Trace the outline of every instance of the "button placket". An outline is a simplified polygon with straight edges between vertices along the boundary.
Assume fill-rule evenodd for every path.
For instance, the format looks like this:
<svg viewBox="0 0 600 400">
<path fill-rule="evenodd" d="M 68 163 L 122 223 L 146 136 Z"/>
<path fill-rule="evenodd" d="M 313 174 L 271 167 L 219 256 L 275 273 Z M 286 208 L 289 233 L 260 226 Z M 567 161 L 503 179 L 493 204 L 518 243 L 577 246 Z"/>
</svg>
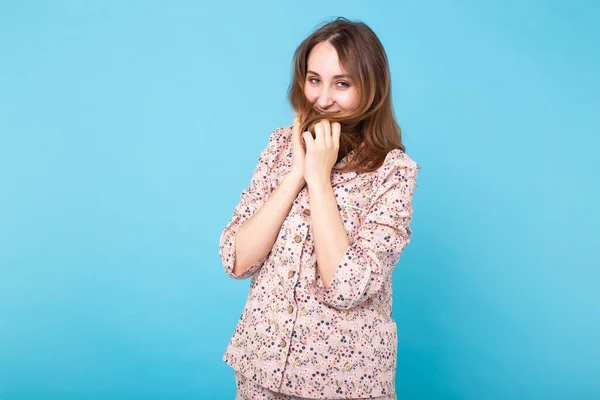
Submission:
<svg viewBox="0 0 600 400">
<path fill-rule="evenodd" d="M 303 225 L 303 220 L 299 219 L 296 219 L 291 222 L 297 224 L 299 228 L 291 239 L 293 242 L 300 245 L 293 251 L 298 257 L 298 264 L 302 255 L 304 244 L 304 237 L 306 236 L 308 228 L 304 223 Z M 293 288 L 295 279 L 293 279 L 298 271 L 294 270 L 294 265 L 289 265 L 290 268 L 287 273 L 287 276 L 291 283 Z"/>
<path fill-rule="evenodd" d="M 300 214 L 295 213 L 290 221 L 290 229 L 293 225 L 291 224 L 296 224 L 297 228 L 293 235 L 288 236 L 288 241 L 297 244 L 292 252 L 299 258 L 289 266 L 287 273 L 288 283 L 290 285 L 285 288 L 290 291 L 291 296 L 295 301 L 295 292 L 296 282 L 299 277 L 299 271 L 295 270 L 295 268 L 299 268 L 299 263 L 301 263 L 301 258 L 303 254 L 304 244 L 305 239 L 308 233 L 308 227 L 305 218 L 298 218 L 302 216 L 302 211 Z M 285 318 L 291 318 L 292 323 L 288 325 L 291 330 L 295 322 L 295 313 L 297 310 L 296 304 L 289 304 L 280 311 L 290 316 Z M 278 347 L 284 349 L 290 345 L 291 341 L 291 337 L 281 338 Z M 284 335 L 288 334 L 291 335 L 292 331 L 284 333 Z"/>
</svg>

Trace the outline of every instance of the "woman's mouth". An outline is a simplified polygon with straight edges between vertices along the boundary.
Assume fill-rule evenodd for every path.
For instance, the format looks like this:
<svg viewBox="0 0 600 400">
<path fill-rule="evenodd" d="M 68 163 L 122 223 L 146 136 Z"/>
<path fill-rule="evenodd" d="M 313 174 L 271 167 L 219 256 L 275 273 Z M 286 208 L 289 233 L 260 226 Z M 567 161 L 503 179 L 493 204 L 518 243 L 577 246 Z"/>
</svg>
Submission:
<svg viewBox="0 0 600 400">
<path fill-rule="evenodd" d="M 331 114 L 339 112 L 340 111 L 324 111 L 317 108 L 314 109 L 320 114 Z"/>
</svg>

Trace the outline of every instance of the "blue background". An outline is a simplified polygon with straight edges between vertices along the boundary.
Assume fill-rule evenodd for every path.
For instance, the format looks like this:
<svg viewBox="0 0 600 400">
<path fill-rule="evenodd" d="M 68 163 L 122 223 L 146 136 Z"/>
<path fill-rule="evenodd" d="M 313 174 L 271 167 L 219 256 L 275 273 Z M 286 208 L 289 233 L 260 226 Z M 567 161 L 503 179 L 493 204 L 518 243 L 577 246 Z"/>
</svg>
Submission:
<svg viewBox="0 0 600 400">
<path fill-rule="evenodd" d="M 597 154 L 599 139 L 600 3 L 593 1 L 342 1 L 267 2 L 133 1 L 38 1 L 0 1 L 0 399 L 233 399 L 235 390 L 233 372 L 221 359 L 245 301 L 249 281 L 234 281 L 223 273 L 217 242 L 273 128 L 291 124 L 293 114 L 286 101 L 293 50 L 321 22 L 338 15 L 365 21 L 378 34 L 387 51 L 392 72 L 394 105 L 409 155 L 421 166 L 414 202 L 413 237 L 394 273 L 394 314 L 399 334 L 397 388 L 400 399 L 600 399 L 599 192 Z"/>
</svg>

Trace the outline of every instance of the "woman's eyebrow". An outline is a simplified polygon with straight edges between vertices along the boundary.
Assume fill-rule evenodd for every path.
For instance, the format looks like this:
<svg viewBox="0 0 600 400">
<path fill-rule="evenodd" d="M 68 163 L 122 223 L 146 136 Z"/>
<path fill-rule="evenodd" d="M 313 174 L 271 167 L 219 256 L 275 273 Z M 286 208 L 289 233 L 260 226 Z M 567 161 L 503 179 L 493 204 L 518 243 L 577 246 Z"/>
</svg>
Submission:
<svg viewBox="0 0 600 400">
<path fill-rule="evenodd" d="M 345 74 L 340 74 L 342 75 L 334 75 L 333 78 L 336 79 L 342 78 L 346 78 L 349 76 Z M 310 73 L 315 75 L 320 76 L 319 74 L 311 70 L 308 70 L 307 73 Z"/>
</svg>

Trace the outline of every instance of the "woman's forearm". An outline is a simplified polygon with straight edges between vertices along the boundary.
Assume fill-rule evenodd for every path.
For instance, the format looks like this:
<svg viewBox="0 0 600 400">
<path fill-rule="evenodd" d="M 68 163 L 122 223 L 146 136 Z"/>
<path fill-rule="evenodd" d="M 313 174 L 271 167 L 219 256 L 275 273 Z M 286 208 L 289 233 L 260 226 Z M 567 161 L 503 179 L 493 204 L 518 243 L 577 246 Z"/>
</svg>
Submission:
<svg viewBox="0 0 600 400">
<path fill-rule="evenodd" d="M 314 242 L 318 269 L 324 284 L 325 288 L 329 287 L 336 269 L 346 250 L 349 242 L 337 205 L 334 193 L 332 188 L 330 182 L 323 182 L 312 185 L 309 184 L 308 188 L 310 197 L 311 213 L 311 224 L 313 231 Z"/>
<path fill-rule="evenodd" d="M 278 234 L 285 219 L 289 213 L 293 202 L 305 183 L 303 178 L 289 174 L 284 179 L 281 185 L 273 191 L 267 200 L 257 211 L 254 215 L 242 224 L 236 235 L 236 249 L 235 264 L 232 272 L 237 275 L 242 273 L 252 265 L 267 255 L 271 250 L 276 240 Z"/>
</svg>

